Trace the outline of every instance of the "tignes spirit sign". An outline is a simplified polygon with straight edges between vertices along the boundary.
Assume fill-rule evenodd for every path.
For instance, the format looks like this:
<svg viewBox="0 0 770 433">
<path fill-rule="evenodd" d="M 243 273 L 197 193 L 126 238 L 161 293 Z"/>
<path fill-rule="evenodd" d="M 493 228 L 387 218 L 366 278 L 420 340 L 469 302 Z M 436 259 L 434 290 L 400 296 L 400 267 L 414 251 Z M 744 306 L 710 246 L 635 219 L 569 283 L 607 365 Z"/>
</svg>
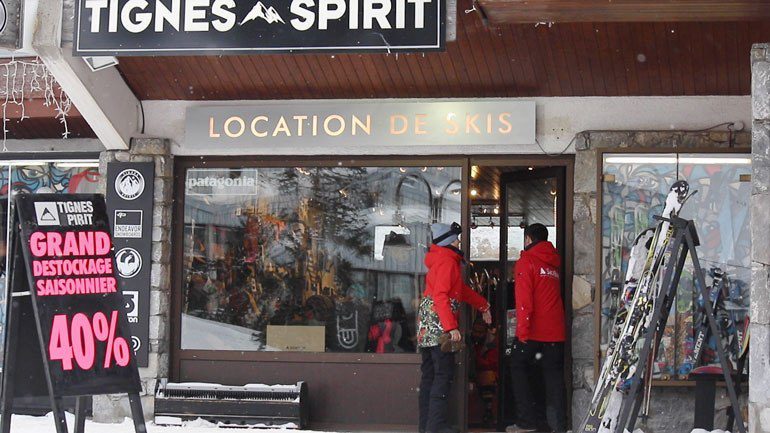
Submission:
<svg viewBox="0 0 770 433">
<path fill-rule="evenodd" d="M 78 0 L 76 19 L 74 53 L 83 56 L 106 55 L 189 55 L 294 52 L 338 52 L 353 51 L 374 52 L 443 50 L 445 40 L 445 0 Z"/>
</svg>

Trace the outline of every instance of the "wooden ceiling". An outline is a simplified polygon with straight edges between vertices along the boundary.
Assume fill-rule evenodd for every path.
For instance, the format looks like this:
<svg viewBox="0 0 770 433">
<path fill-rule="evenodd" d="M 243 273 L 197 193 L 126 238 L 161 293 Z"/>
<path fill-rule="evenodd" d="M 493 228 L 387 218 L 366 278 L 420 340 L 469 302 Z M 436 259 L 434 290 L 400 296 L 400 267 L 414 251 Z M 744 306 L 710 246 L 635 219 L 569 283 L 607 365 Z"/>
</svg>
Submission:
<svg viewBox="0 0 770 433">
<path fill-rule="evenodd" d="M 12 63 L 12 59 L 0 60 L 0 68 L 8 74 L 10 80 L 0 80 L 0 104 L 6 119 L 5 126 L 5 139 L 38 139 L 61 138 L 65 131 L 69 131 L 69 138 L 94 138 L 95 134 L 75 106 L 71 105 L 66 118 L 66 128 L 61 118 L 57 118 L 57 112 L 54 101 L 46 101 L 45 86 L 32 86 L 33 81 L 40 83 L 51 79 L 42 77 L 42 62 L 33 58 L 20 58 L 21 63 Z M 61 95 L 62 89 L 56 84 L 52 91 L 52 95 Z M 10 94 L 6 101 L 6 94 Z"/>
<path fill-rule="evenodd" d="M 685 23 L 576 23 L 547 25 L 519 24 L 486 27 L 478 13 L 465 14 L 462 10 L 471 8 L 470 0 L 460 0 L 457 41 L 448 43 L 446 52 L 410 54 L 313 54 L 183 57 L 121 57 L 119 69 L 134 92 L 143 100 L 197 100 L 472 97 L 717 95 L 750 95 L 750 50 L 753 43 L 770 41 L 770 21 Z"/>
<path fill-rule="evenodd" d="M 61 138 L 65 130 L 63 125 L 60 120 L 52 117 L 48 118 L 38 118 L 21 119 L 17 118 L 10 119 L 6 124 L 7 132 L 7 139 L 46 139 Z M 78 115 L 67 118 L 68 127 L 69 133 L 68 138 L 96 138 L 96 135 L 83 117 Z"/>
<path fill-rule="evenodd" d="M 5 125 L 7 139 L 38 139 L 61 138 L 65 132 L 69 130 L 68 138 L 96 138 L 95 134 L 86 121 L 73 105 L 66 117 L 66 129 L 61 119 L 57 117 L 56 110 L 50 105 L 45 105 L 45 100 L 41 97 L 24 100 L 24 109 L 19 105 L 9 102 L 6 108 L 6 115 L 8 119 Z"/>
<path fill-rule="evenodd" d="M 681 22 L 759 20 L 770 19 L 770 2 L 766 0 L 617 0 L 613 1 L 601 0 L 536 0 L 478 0 L 479 6 L 487 18 L 493 23 L 581 22 Z"/>
<path fill-rule="evenodd" d="M 554 197 L 553 193 L 555 186 L 551 179 L 529 179 L 524 181 L 514 182 L 509 185 L 511 198 L 508 204 L 509 216 L 524 216 L 529 222 L 540 222 L 547 225 L 554 225 Z M 490 213 L 490 208 L 500 203 L 500 197 L 501 189 L 500 178 L 502 174 L 521 172 L 529 172 L 527 167 L 474 166 L 471 172 L 470 188 L 477 190 L 478 194 L 472 201 L 472 205 L 483 205 L 487 212 L 483 212 L 479 206 L 472 206 L 472 216 L 495 217 L 495 213 Z"/>
</svg>

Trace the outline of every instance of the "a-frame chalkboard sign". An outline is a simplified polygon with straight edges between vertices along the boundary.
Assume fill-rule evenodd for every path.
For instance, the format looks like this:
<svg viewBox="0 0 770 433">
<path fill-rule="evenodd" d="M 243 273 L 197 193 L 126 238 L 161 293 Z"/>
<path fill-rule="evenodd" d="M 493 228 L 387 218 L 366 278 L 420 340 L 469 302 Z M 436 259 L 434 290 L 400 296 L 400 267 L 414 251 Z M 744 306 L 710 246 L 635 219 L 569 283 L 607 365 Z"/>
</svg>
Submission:
<svg viewBox="0 0 770 433">
<path fill-rule="evenodd" d="M 115 261 L 104 197 L 96 194 L 18 194 L 13 201 L 10 251 L 6 300 L 7 331 L 5 345 L 5 363 L 2 379 L 2 397 L 0 433 L 10 433 L 13 400 L 19 397 L 49 396 L 57 433 L 67 433 L 67 427 L 61 402 L 62 397 L 77 396 L 75 433 L 84 431 L 86 395 L 128 393 L 136 433 L 146 433 L 139 393 L 141 387 L 135 358 L 130 345 L 130 333 L 123 305 L 124 300 L 115 279 Z"/>
</svg>

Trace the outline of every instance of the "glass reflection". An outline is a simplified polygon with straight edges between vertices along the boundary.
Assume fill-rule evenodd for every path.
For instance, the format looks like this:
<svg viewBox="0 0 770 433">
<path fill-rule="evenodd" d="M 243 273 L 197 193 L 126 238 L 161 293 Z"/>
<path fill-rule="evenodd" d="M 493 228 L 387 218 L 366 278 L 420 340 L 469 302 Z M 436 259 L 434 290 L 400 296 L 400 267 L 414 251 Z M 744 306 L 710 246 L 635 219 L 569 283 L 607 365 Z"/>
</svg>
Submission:
<svg viewBox="0 0 770 433">
<path fill-rule="evenodd" d="M 460 221 L 460 167 L 289 167 L 285 168 L 189 169 L 186 177 L 184 263 L 184 299 L 182 323 L 182 349 L 221 350 L 371 352 L 385 353 L 414 351 L 416 305 L 424 287 L 423 257 L 430 242 L 430 223 Z"/>
</svg>

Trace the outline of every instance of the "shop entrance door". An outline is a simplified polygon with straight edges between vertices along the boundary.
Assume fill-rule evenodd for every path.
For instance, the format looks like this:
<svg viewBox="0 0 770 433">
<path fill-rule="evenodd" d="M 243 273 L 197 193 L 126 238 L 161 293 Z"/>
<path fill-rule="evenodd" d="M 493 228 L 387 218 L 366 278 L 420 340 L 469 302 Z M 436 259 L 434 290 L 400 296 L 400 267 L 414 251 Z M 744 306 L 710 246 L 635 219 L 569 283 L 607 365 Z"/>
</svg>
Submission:
<svg viewBox="0 0 770 433">
<path fill-rule="evenodd" d="M 524 228 L 529 224 L 540 223 L 548 227 L 549 239 L 556 247 L 563 259 L 560 275 L 564 276 L 565 240 L 565 208 L 566 188 L 564 167 L 553 167 L 537 169 L 528 167 L 501 175 L 500 214 L 500 237 L 501 241 L 500 256 L 500 290 L 496 290 L 496 320 L 500 349 L 499 353 L 498 398 L 498 410 L 497 423 L 498 431 L 505 431 L 505 426 L 515 423 L 515 406 L 510 375 L 510 359 L 511 347 L 515 333 L 515 309 L 513 268 L 524 246 Z M 537 399 L 542 401 L 544 397 L 536 392 L 543 390 L 542 375 L 532 374 L 532 388 Z M 561 278 L 563 300 L 566 284 L 565 279 Z M 544 416 L 544 405 L 541 404 Z M 535 365 L 535 371 L 540 367 Z"/>
</svg>

